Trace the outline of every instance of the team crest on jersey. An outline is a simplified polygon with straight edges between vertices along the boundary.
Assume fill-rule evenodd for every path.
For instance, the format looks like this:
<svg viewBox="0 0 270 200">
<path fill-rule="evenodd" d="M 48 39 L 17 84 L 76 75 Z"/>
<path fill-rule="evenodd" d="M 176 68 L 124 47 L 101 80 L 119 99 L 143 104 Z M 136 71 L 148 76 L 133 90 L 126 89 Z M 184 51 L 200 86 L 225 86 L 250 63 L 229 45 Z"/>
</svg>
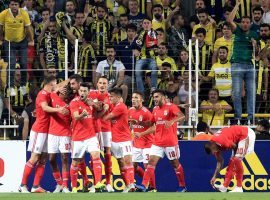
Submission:
<svg viewBox="0 0 270 200">
<path fill-rule="evenodd" d="M 167 116 L 168 114 L 168 110 L 164 110 L 164 115 Z"/>
<path fill-rule="evenodd" d="M 143 116 L 141 114 L 139 117 L 139 121 L 143 121 Z"/>
</svg>

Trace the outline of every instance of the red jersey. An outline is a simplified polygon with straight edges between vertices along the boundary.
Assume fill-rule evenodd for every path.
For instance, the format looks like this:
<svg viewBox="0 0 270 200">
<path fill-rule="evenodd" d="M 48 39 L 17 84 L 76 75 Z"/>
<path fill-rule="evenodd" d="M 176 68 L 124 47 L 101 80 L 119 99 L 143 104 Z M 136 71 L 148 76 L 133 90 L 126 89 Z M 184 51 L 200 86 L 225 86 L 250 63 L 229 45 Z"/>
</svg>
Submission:
<svg viewBox="0 0 270 200">
<path fill-rule="evenodd" d="M 82 141 L 96 136 L 94 129 L 93 114 L 93 107 L 86 104 L 83 101 L 82 102 L 78 96 L 77 98 L 73 99 L 70 104 L 70 110 L 72 114 L 72 140 L 75 141 Z M 73 113 L 77 111 L 78 111 L 80 115 L 84 109 L 85 110 L 88 112 L 88 116 L 84 117 L 83 119 L 77 120 L 74 119 Z"/>
<path fill-rule="evenodd" d="M 49 106 L 51 101 L 50 97 L 50 93 L 43 89 L 38 93 L 38 94 L 36 98 L 36 120 L 32 127 L 32 130 L 39 133 L 48 133 L 49 129 L 50 121 L 50 114 L 44 111 L 41 106 L 42 102 L 46 102 Z"/>
<path fill-rule="evenodd" d="M 248 137 L 248 127 L 243 126 L 239 126 L 235 125 L 236 126 L 226 127 L 221 129 L 212 137 L 210 141 L 214 142 L 221 147 L 221 150 L 225 150 L 232 149 L 232 145 L 235 144 L 237 145 L 240 141 Z"/>
<path fill-rule="evenodd" d="M 152 115 L 150 111 L 147 108 L 143 107 L 141 109 L 137 110 L 136 108 L 132 107 L 129 110 L 129 119 L 133 119 L 139 122 L 147 122 L 152 121 Z M 153 134 L 149 134 L 139 138 L 134 138 L 133 145 L 137 148 L 150 148 L 153 142 L 154 135 Z M 146 131 L 149 127 L 145 127 L 137 124 L 133 124 L 132 127 L 134 132 L 142 132 Z"/>
<path fill-rule="evenodd" d="M 89 98 L 92 98 L 93 100 L 97 100 L 103 103 L 103 104 L 107 104 L 110 105 L 109 94 L 110 93 L 101 93 L 97 90 L 92 90 L 91 92 L 90 90 Z M 111 123 L 110 121 L 106 121 L 102 119 L 98 119 L 101 127 L 100 128 L 101 132 L 111 132 Z M 106 112 L 105 115 L 106 115 L 110 112 Z"/>
<path fill-rule="evenodd" d="M 171 126 L 167 128 L 165 128 L 165 122 L 173 119 L 178 116 L 179 112 L 180 112 L 179 108 L 175 105 L 171 103 L 165 103 L 162 107 L 156 106 L 153 110 L 152 115 L 153 113 L 153 117 L 152 121 L 156 124 L 156 130 L 153 144 L 157 146 L 163 147 L 167 147 L 174 146 L 178 145 L 177 130 L 177 123 L 175 123 Z"/>
<path fill-rule="evenodd" d="M 69 111 L 69 114 L 65 115 L 64 115 L 60 113 L 51 113 L 50 118 L 50 122 L 49 133 L 53 135 L 60 136 L 71 136 L 71 126 L 70 128 L 71 120 L 71 115 Z M 69 105 L 55 93 L 51 93 L 50 95 L 51 99 L 51 106 L 55 108 L 60 107 L 64 107 L 68 110 L 70 111 Z"/>
<path fill-rule="evenodd" d="M 121 102 L 112 107 L 111 112 L 115 117 L 113 118 L 111 122 L 112 126 L 112 141 L 115 142 L 121 142 L 130 141 L 132 140 L 131 135 L 131 134 L 128 123 L 128 111 L 127 106 L 123 103 Z"/>
</svg>

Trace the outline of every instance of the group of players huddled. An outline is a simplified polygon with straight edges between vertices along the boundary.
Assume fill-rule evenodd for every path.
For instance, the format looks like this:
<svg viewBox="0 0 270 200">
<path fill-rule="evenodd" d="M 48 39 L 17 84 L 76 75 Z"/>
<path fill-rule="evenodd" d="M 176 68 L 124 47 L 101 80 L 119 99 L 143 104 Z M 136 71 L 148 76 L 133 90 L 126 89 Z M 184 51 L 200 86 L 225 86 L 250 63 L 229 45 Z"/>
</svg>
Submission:
<svg viewBox="0 0 270 200">
<path fill-rule="evenodd" d="M 56 185 L 55 192 L 70 192 L 68 183 L 70 178 L 72 192 L 77 193 L 77 185 L 78 171 L 82 175 L 84 190 L 92 193 L 101 191 L 114 192 L 111 182 L 112 168 L 111 153 L 117 159 L 122 177 L 125 183 L 124 193 L 137 190 L 144 191 L 156 191 L 155 176 L 155 168 L 160 158 L 163 158 L 165 154 L 170 161 L 175 171 L 179 183 L 178 192 L 186 192 L 183 167 L 179 162 L 180 153 L 177 135 L 177 122 L 182 122 L 185 118 L 177 106 L 166 101 L 166 96 L 163 90 L 156 90 L 152 93 L 155 106 L 152 112 L 143 106 L 144 95 L 139 92 L 132 92 L 132 107 L 128 109 L 121 99 L 122 91 L 118 87 L 108 91 L 108 78 L 100 77 L 97 82 L 97 90 L 92 90 L 89 84 L 83 82 L 81 77 L 75 74 L 66 81 L 57 84 L 55 77 L 47 77 L 44 81 L 44 87 L 38 94 L 36 101 L 36 120 L 31 130 L 28 151 L 31 151 L 31 156 L 25 166 L 19 191 L 23 193 L 29 193 L 27 185 L 30 174 L 35 169 L 34 183 L 31 192 L 38 193 L 47 192 L 39 185 L 43 176 L 48 155 Z M 88 179 L 86 171 L 85 152 L 90 154 L 91 160 L 88 166 L 93 175 L 94 182 L 93 186 Z M 106 185 L 101 183 L 102 175 L 101 151 L 104 151 Z M 135 173 L 143 178 L 142 185 L 134 185 L 134 177 Z M 57 164 L 56 157 L 57 153 L 61 153 L 62 167 L 61 174 Z M 69 153 L 71 153 L 72 161 L 69 167 Z M 137 164 L 143 162 L 145 170 Z"/>
</svg>

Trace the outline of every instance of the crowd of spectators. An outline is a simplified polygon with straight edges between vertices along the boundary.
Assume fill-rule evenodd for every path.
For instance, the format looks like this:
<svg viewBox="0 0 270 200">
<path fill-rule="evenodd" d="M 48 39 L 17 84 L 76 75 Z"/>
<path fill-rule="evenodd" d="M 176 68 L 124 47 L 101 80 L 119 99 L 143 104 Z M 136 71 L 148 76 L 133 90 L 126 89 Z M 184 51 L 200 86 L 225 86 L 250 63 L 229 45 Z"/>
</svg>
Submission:
<svg viewBox="0 0 270 200">
<path fill-rule="evenodd" d="M 42 81 L 45 76 L 55 75 L 60 83 L 65 77 L 65 39 L 68 39 L 68 76 L 74 75 L 76 39 L 78 39 L 78 72 L 86 82 L 90 82 L 94 90 L 98 76 L 108 76 L 110 88 L 119 87 L 123 92 L 123 100 L 129 105 L 129 96 L 133 88 L 145 93 L 147 97 L 145 103 L 151 108 L 153 104 L 150 93 L 157 88 L 166 90 L 168 99 L 181 107 L 188 121 L 189 115 L 189 107 L 194 107 L 196 91 L 199 91 L 200 111 L 202 115 L 202 120 L 209 125 L 223 125 L 227 123 L 225 114 L 230 112 L 235 114 L 234 120 L 239 121 L 243 112 L 248 114 L 248 120 L 252 122 L 255 112 L 263 113 L 267 111 L 269 95 L 268 90 L 269 78 L 268 71 L 270 60 L 270 0 L 196 0 L 192 1 L 176 0 L 38 0 L 13 0 L 9 1 L 1 0 L 0 5 L 0 41 L 1 49 L 0 53 L 1 87 L 0 110 L 1 123 L 8 118 L 8 114 L 19 123 L 29 120 L 32 111 L 25 112 L 28 103 L 34 102 L 34 96 L 33 91 L 37 91 L 42 85 Z M 195 79 L 196 40 L 198 40 L 199 56 L 199 85 L 196 89 Z M 188 69 L 192 69 L 191 88 L 190 90 Z M 192 50 L 189 54 L 189 39 L 192 39 Z M 189 55 L 192 55 L 192 66 L 189 65 Z M 7 69 L 10 62 L 10 75 Z M 191 95 L 191 105 L 188 99 Z"/>
</svg>

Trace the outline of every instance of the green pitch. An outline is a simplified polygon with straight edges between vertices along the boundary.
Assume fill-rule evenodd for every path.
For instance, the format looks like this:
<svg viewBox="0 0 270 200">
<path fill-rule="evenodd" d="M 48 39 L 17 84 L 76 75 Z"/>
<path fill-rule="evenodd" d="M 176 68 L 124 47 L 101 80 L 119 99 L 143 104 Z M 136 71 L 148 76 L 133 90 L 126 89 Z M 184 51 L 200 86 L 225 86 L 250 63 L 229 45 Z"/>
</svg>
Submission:
<svg viewBox="0 0 270 200">
<path fill-rule="evenodd" d="M 233 193 L 218 193 L 212 192 L 214 193 L 132 193 L 126 194 L 116 193 L 110 194 L 106 193 L 98 194 L 88 194 L 84 193 L 84 194 L 80 193 L 74 194 L 21 194 L 17 193 L 11 194 L 13 193 L 0 194 L 0 199 L 3 200 L 92 200 L 90 199 L 99 200 L 145 200 L 143 199 L 152 200 L 210 200 L 252 200 L 257 199 L 264 200 L 269 199 L 269 193 L 243 193 L 241 194 L 237 193 L 231 194 Z"/>
</svg>

